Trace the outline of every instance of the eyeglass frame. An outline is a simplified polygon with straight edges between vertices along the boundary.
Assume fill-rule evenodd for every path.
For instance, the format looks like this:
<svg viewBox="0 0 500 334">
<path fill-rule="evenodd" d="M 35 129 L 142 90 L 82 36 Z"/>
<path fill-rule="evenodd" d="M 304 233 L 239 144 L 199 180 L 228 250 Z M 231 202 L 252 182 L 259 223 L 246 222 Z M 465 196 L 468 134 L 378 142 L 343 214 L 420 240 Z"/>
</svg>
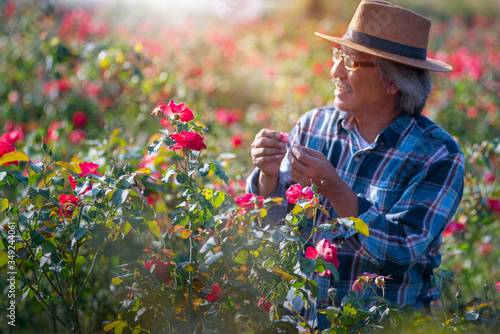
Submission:
<svg viewBox="0 0 500 334">
<path fill-rule="evenodd" d="M 351 58 L 351 56 L 345 54 L 340 50 L 336 48 L 332 48 L 332 59 L 335 64 L 339 62 L 343 59 L 344 59 L 344 68 L 349 71 L 351 72 L 355 70 L 359 67 L 376 67 L 376 65 L 372 62 L 367 62 L 357 61 Z M 348 67 L 346 64 L 346 60 L 350 61 L 354 64 L 353 65 Z M 335 60 L 335 55 L 336 51 L 340 56 L 339 60 Z"/>
</svg>

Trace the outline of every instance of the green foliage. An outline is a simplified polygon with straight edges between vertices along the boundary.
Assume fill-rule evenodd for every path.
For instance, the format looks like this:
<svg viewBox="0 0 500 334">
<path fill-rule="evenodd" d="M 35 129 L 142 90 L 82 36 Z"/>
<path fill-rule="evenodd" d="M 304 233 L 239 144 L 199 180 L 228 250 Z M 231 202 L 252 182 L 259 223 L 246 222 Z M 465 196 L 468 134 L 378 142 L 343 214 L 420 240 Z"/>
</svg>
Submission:
<svg viewBox="0 0 500 334">
<path fill-rule="evenodd" d="M 228 25 L 200 21 L 167 23 L 174 15 L 132 20 L 122 14 L 113 17 L 108 9 L 90 11 L 83 8 L 66 8 L 59 3 L 30 1 L 0 1 L 0 121 L 2 135 L 18 129 L 24 136 L 14 141 L 15 151 L 0 156 L 0 219 L 1 225 L 0 268 L 17 271 L 17 331 L 125 332 L 288 333 L 310 330 L 302 316 L 287 304 L 286 295 L 293 288 L 306 307 L 318 292 L 317 284 L 298 274 L 329 269 L 337 280 L 337 268 L 320 258 L 297 258 L 304 247 L 297 230 L 324 208 L 306 203 L 298 204 L 280 226 L 266 225 L 267 210 L 280 201 L 249 198 L 245 209 L 234 201 L 243 194 L 242 182 L 250 168 L 249 146 L 255 133 L 265 126 L 288 131 L 305 110 L 332 103 L 329 45 L 315 38 L 314 30 L 341 34 L 347 24 L 333 15 L 317 17 L 287 16 L 288 11 L 267 16 L 256 25 Z M 444 233 L 442 270 L 432 280 L 443 298 L 432 306 L 434 316 L 384 300 L 383 289 L 367 277 L 360 295 L 350 291 L 341 304 L 323 310 L 333 327 L 325 332 L 498 332 L 497 290 L 489 287 L 499 281 L 500 177 L 499 62 L 497 44 L 498 20 L 480 16 L 448 17 L 443 22 L 433 22 L 429 49 L 454 66 L 453 73 L 436 76 L 435 88 L 424 111 L 458 139 L 466 156 L 467 172 L 463 200 L 452 225 Z M 159 120 L 149 116 L 153 105 L 170 99 L 181 100 L 196 112 L 193 122 L 181 122 L 171 114 L 160 135 L 151 133 L 160 127 Z M 207 150 L 169 150 L 176 142 L 171 135 L 182 130 L 207 135 Z M 345 219 L 314 227 L 314 231 L 328 231 L 337 222 L 364 234 L 369 232 L 359 220 Z M 98 174 L 83 173 L 80 163 L 98 163 Z M 350 17 L 353 5 L 344 4 L 332 12 Z M 10 299 L 1 294 L 0 304 L 7 306 Z M 1 291 L 7 291 L 7 282 L 1 281 Z M 362 297 L 368 289 L 376 296 Z M 20 165 L 5 165 L 16 160 Z"/>
</svg>

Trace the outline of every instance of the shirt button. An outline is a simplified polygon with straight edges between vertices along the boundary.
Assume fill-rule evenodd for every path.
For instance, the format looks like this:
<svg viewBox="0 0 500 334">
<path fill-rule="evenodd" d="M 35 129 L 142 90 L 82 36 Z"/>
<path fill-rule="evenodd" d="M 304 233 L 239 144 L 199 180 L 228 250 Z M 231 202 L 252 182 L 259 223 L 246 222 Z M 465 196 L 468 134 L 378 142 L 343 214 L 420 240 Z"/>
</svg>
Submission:
<svg viewBox="0 0 500 334">
<path fill-rule="evenodd" d="M 361 161 L 360 160 L 360 156 L 358 155 L 354 157 L 354 161 L 357 162 Z"/>
</svg>

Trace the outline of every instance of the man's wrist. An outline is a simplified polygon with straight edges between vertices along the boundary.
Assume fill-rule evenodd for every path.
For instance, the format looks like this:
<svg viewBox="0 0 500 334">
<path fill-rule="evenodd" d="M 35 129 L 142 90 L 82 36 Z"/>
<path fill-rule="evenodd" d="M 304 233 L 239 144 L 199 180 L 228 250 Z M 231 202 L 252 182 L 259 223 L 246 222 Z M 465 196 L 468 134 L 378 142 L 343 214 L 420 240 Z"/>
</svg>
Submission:
<svg viewBox="0 0 500 334">
<path fill-rule="evenodd" d="M 279 174 L 273 175 L 268 175 L 261 172 L 259 173 L 258 188 L 258 195 L 266 198 L 270 196 L 276 187 L 279 178 Z"/>
</svg>

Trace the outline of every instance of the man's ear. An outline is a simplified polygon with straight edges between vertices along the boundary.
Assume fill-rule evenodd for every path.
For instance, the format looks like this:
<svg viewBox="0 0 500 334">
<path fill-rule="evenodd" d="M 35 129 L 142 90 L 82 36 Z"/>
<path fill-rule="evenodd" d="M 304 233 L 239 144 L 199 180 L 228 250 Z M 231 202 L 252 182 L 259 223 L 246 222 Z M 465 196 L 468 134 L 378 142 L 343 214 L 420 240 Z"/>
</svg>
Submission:
<svg viewBox="0 0 500 334">
<path fill-rule="evenodd" d="M 391 81 L 388 81 L 387 83 L 386 90 L 387 94 L 392 95 L 394 95 L 398 93 L 399 92 L 399 88 Z"/>
</svg>

